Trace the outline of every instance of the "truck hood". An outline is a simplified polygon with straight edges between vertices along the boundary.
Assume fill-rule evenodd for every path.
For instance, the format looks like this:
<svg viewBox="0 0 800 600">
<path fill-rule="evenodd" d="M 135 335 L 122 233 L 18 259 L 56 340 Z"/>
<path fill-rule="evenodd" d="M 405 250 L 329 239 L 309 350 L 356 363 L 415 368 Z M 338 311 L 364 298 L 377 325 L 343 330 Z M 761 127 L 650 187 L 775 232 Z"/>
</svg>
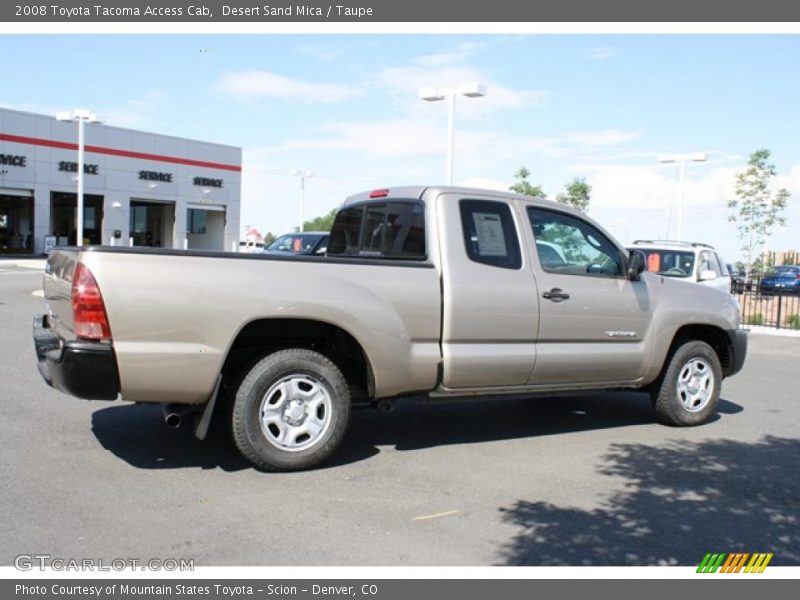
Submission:
<svg viewBox="0 0 800 600">
<path fill-rule="evenodd" d="M 702 285 L 696 282 L 661 276 L 649 273 L 644 273 L 642 278 L 647 278 L 648 287 L 652 292 L 656 301 L 677 312 L 683 312 L 691 316 L 691 320 L 699 324 L 703 323 L 712 324 L 726 330 L 737 329 L 740 324 L 740 307 L 736 298 L 729 293 L 713 287 Z"/>
</svg>

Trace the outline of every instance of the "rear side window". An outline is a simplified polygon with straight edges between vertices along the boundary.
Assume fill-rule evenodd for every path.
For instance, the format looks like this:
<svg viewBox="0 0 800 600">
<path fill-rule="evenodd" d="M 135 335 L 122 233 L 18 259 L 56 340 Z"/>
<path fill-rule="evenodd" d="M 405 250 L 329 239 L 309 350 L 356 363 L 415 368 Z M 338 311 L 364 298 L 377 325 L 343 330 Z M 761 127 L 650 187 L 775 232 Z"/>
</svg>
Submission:
<svg viewBox="0 0 800 600">
<path fill-rule="evenodd" d="M 424 208 L 420 203 L 408 202 L 390 202 L 383 204 L 367 204 L 346 209 L 338 214 L 333 226 L 327 253 L 331 255 L 387 258 L 426 259 Z"/>
<path fill-rule="evenodd" d="M 341 255 L 357 255 L 359 251 L 360 234 L 363 214 L 363 207 L 341 210 L 337 215 L 332 229 L 330 241 L 327 252 L 328 254 Z"/>
<path fill-rule="evenodd" d="M 516 228 L 508 205 L 501 202 L 477 200 L 460 200 L 460 210 L 464 240 L 467 254 L 472 261 L 496 267 L 511 269 L 520 269 L 522 264 L 520 249 Z"/>
</svg>

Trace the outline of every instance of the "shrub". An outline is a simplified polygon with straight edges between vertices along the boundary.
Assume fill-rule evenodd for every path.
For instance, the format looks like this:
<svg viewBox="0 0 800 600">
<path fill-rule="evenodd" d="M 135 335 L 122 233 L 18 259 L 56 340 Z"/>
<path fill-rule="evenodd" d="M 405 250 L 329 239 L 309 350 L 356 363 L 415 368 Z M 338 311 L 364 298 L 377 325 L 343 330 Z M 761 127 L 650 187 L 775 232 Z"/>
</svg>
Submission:
<svg viewBox="0 0 800 600">
<path fill-rule="evenodd" d="M 800 329 L 800 314 L 791 314 L 786 319 L 786 323 L 789 328 L 794 329 Z"/>
<path fill-rule="evenodd" d="M 760 312 L 750 314 L 745 320 L 745 324 L 754 325 L 764 325 L 764 315 Z"/>
</svg>

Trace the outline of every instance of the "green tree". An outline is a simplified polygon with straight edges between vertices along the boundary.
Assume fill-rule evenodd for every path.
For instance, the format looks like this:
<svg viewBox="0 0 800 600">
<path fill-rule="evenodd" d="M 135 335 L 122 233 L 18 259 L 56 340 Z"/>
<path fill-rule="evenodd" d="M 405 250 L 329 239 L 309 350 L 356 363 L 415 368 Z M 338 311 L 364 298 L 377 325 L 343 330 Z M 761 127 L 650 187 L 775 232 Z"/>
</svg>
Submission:
<svg viewBox="0 0 800 600">
<path fill-rule="evenodd" d="M 566 193 L 558 193 L 555 200 L 560 203 L 571 207 L 583 212 L 588 212 L 588 208 L 590 201 L 592 187 L 586 182 L 585 178 L 580 178 L 576 177 L 569 183 L 565 187 Z"/>
<path fill-rule="evenodd" d="M 728 207 L 733 210 L 728 220 L 736 224 L 737 236 L 742 242 L 742 249 L 748 268 L 752 266 L 760 248 L 764 246 L 774 225 L 784 225 L 786 220 L 781 213 L 785 210 L 790 194 L 784 187 L 774 192 L 771 188 L 771 182 L 777 174 L 776 168 L 769 160 L 771 154 L 768 149 L 759 149 L 751 154 L 747 164 L 747 168 L 736 175 L 736 198 L 728 200 Z"/>
<path fill-rule="evenodd" d="M 514 184 L 509 187 L 510 190 L 517 193 L 536 197 L 545 198 L 547 197 L 540 184 L 535 185 L 531 184 L 529 180 L 530 172 L 524 165 L 515 172 L 514 176 L 517 180 Z"/>
<path fill-rule="evenodd" d="M 263 237 L 263 242 L 265 247 L 269 245 L 277 239 L 277 236 L 270 231 L 268 231 Z"/>
<path fill-rule="evenodd" d="M 339 208 L 335 208 L 326 214 L 304 222 L 303 231 L 322 231 L 329 232 L 332 228 L 335 217 Z"/>
</svg>

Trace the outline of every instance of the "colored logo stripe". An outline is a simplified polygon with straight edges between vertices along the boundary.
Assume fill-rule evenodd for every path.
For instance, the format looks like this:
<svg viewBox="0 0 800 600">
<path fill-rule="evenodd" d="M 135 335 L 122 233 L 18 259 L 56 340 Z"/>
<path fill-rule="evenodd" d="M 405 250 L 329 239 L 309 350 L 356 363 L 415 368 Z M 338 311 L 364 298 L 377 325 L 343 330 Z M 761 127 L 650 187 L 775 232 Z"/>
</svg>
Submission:
<svg viewBox="0 0 800 600">
<path fill-rule="evenodd" d="M 700 565 L 697 570 L 698 573 L 715 573 L 727 555 L 724 553 L 707 553 L 704 557 Z"/>
<path fill-rule="evenodd" d="M 773 553 L 755 553 L 752 557 L 749 563 L 743 572 L 747 573 L 763 573 L 773 556 Z"/>
</svg>

